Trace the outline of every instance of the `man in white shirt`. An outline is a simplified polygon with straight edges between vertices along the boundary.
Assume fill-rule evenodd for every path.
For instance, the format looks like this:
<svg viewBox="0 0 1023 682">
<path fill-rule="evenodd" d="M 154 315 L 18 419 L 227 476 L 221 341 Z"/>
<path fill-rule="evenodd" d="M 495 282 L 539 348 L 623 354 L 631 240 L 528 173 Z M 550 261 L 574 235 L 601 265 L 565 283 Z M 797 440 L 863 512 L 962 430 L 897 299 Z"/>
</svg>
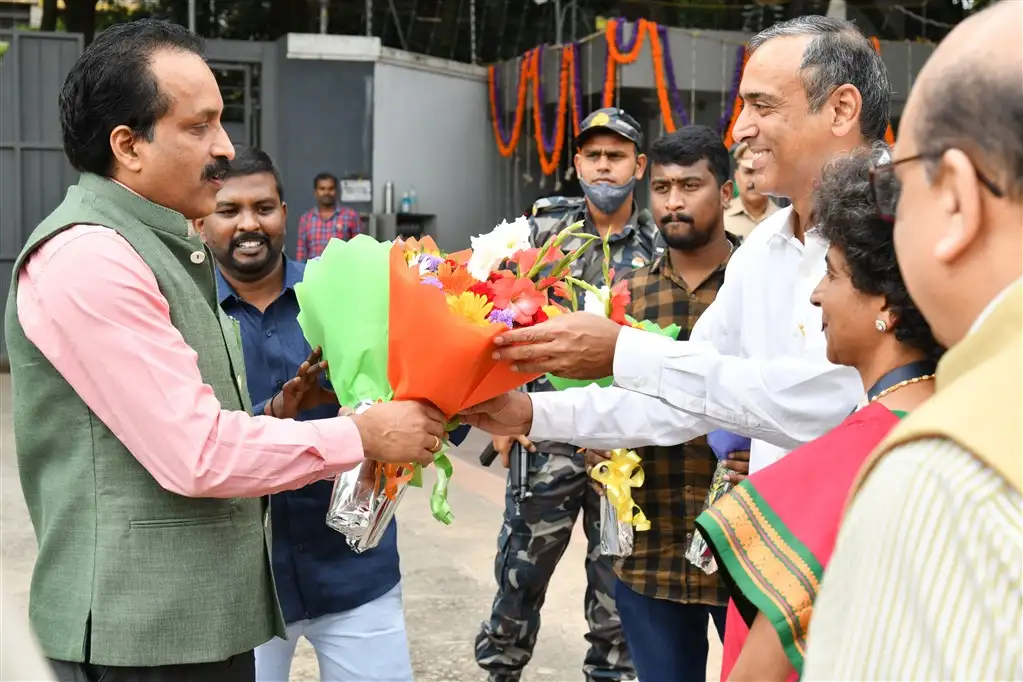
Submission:
<svg viewBox="0 0 1023 682">
<path fill-rule="evenodd" d="M 594 386 L 545 395 L 506 394 L 468 410 L 466 421 L 487 431 L 571 442 L 591 449 L 680 443 L 719 428 L 752 437 L 751 472 L 767 466 L 789 450 L 828 431 L 852 411 L 863 393 L 856 371 L 827 363 L 820 311 L 810 304 L 809 296 L 825 272 L 825 244 L 811 232 L 810 192 L 824 165 L 833 157 L 882 138 L 888 125 L 891 89 L 885 66 L 868 41 L 850 22 L 810 15 L 772 26 L 752 39 L 740 90 L 745 104 L 733 132 L 754 154 L 755 186 L 766 194 L 791 198 L 792 206 L 775 213 L 758 227 L 732 257 L 718 298 L 699 320 L 689 341 L 677 342 L 583 313 L 561 316 L 536 327 L 511 331 L 497 338 L 497 356 L 511 361 L 520 372 L 549 372 L 573 378 L 598 378 L 613 373 L 617 386 L 601 389 Z"/>
</svg>

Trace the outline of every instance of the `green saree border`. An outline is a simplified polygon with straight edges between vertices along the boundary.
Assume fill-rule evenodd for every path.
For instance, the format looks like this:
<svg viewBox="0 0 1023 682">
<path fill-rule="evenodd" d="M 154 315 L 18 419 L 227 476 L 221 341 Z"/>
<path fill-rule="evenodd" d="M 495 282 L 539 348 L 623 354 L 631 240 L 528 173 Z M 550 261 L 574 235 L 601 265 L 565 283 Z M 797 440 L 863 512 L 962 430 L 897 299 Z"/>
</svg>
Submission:
<svg viewBox="0 0 1023 682">
<path fill-rule="evenodd" d="M 806 643 L 809 608 L 816 596 L 824 569 L 806 546 L 797 538 L 752 486 L 745 480 L 698 517 L 696 523 L 719 560 L 742 595 L 759 611 L 767 616 L 778 634 L 785 652 L 796 671 L 801 676 Z"/>
</svg>

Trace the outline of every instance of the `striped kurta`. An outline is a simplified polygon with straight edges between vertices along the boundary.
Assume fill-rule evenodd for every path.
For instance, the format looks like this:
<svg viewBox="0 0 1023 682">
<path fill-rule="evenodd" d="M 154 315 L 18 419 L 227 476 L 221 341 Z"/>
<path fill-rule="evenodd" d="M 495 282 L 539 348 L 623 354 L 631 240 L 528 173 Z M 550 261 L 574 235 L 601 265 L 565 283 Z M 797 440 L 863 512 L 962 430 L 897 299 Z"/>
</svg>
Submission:
<svg viewBox="0 0 1023 682">
<path fill-rule="evenodd" d="M 927 439 L 898 446 L 879 463 L 856 498 L 843 525 L 814 610 L 803 680 L 995 681 L 1023 680 L 1023 641 L 1021 637 L 1023 542 L 1023 499 L 1000 476 L 956 444 L 944 439 Z"/>
</svg>

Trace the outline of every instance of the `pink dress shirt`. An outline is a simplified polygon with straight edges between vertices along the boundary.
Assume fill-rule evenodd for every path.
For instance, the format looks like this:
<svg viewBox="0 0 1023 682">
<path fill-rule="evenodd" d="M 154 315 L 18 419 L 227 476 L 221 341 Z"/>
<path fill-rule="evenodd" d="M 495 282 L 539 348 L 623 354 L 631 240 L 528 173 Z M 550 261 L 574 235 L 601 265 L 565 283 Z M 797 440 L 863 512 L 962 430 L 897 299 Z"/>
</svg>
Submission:
<svg viewBox="0 0 1023 682">
<path fill-rule="evenodd" d="M 360 433 L 349 417 L 301 422 L 224 410 L 199 373 L 196 354 L 172 324 L 167 303 L 152 272 L 128 242 L 111 229 L 93 225 L 77 225 L 51 238 L 30 256 L 18 277 L 17 313 L 26 336 L 56 368 L 86 404 L 165 489 L 187 497 L 254 497 L 301 487 L 351 468 L 364 459 Z"/>
</svg>

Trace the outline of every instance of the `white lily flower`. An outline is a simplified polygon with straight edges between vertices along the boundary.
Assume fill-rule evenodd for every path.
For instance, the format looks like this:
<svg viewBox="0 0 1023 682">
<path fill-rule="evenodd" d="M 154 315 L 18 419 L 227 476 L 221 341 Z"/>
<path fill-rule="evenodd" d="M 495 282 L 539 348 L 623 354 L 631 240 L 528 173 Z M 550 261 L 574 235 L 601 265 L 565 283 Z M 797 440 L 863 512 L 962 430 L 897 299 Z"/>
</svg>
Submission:
<svg viewBox="0 0 1023 682">
<path fill-rule="evenodd" d="M 503 261 L 521 250 L 529 249 L 531 230 L 528 220 L 523 216 L 510 223 L 504 221 L 487 234 L 471 238 L 472 253 L 467 265 L 468 272 L 479 281 L 486 281 L 494 270 L 498 268 Z"/>
</svg>

